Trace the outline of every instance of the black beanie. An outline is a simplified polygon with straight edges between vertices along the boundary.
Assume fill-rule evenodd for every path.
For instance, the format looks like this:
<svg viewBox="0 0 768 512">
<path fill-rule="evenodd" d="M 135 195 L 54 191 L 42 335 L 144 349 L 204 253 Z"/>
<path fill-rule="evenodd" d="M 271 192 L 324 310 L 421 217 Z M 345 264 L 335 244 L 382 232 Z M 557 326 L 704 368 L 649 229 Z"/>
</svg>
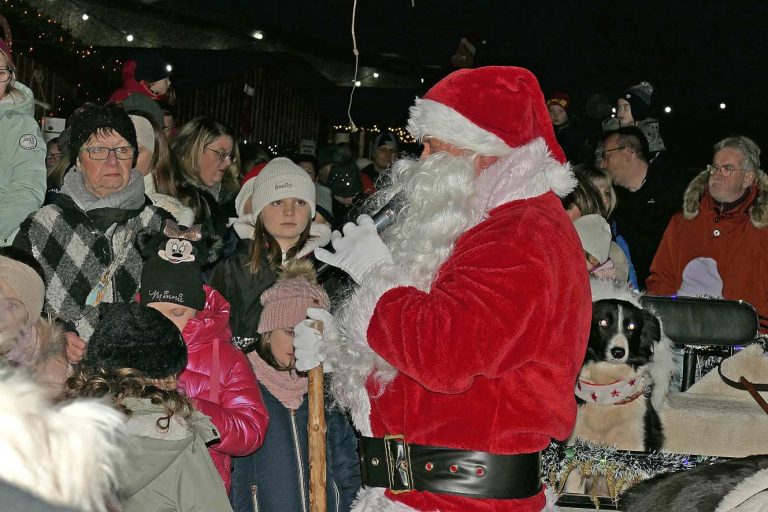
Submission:
<svg viewBox="0 0 768 512">
<path fill-rule="evenodd" d="M 98 307 L 99 319 L 96 328 L 89 341 L 83 364 L 93 367 L 101 367 L 114 370 L 128 368 L 139 370 L 150 378 L 161 379 L 178 374 L 187 366 L 187 348 L 179 330 L 174 323 L 157 310 L 135 303 L 101 303 Z"/>
<path fill-rule="evenodd" d="M 134 126 L 130 118 L 120 106 L 112 104 L 103 105 L 88 104 L 79 109 L 70 117 L 69 124 L 70 136 L 68 144 L 70 163 L 74 164 L 82 147 L 94 133 L 101 129 L 112 130 L 124 138 L 135 149 L 132 167 L 135 167 L 138 150 L 138 144 Z"/>
<path fill-rule="evenodd" d="M 144 253 L 147 258 L 143 265 L 140 289 L 140 304 L 145 305 L 155 302 L 168 302 L 186 306 L 199 311 L 203 309 L 205 305 L 201 263 L 205 261 L 205 256 L 200 253 L 203 249 L 201 225 L 197 225 L 187 228 L 178 226 L 173 220 L 167 220 L 162 234 L 152 239 L 148 244 Z"/>
<path fill-rule="evenodd" d="M 169 76 L 170 74 L 167 68 L 168 64 L 162 58 L 155 54 L 144 54 L 134 57 L 136 65 L 134 76 L 137 81 L 145 81 L 150 83 L 159 81 Z"/>
</svg>

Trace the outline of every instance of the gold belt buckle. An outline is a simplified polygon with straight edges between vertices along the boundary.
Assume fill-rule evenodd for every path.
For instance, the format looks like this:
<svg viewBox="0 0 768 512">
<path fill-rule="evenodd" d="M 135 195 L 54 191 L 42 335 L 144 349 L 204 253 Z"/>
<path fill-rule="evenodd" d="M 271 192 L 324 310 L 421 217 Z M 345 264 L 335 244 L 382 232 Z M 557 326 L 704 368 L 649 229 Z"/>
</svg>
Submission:
<svg viewBox="0 0 768 512">
<path fill-rule="evenodd" d="M 394 494 L 400 494 L 413 491 L 413 479 L 409 447 L 402 434 L 386 434 L 384 437 L 385 454 L 387 459 L 387 470 L 390 492 Z M 400 442 L 403 448 L 403 454 L 393 454 L 388 441 L 395 440 Z M 395 489 L 394 475 L 396 471 L 399 473 L 400 479 L 403 483 L 405 488 L 401 489 Z"/>
</svg>

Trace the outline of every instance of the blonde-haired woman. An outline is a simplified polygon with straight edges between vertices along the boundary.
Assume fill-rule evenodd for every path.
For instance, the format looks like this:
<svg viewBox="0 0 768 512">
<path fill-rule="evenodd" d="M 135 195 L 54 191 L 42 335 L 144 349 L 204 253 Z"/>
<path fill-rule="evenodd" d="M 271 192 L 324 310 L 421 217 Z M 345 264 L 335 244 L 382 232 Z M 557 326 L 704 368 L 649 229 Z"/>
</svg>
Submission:
<svg viewBox="0 0 768 512">
<path fill-rule="evenodd" d="M 239 173 L 239 153 L 233 133 L 228 127 L 210 117 L 203 116 L 194 118 L 183 126 L 172 141 L 172 149 L 178 161 L 180 170 L 187 182 L 196 187 L 201 193 L 201 197 L 206 204 L 197 213 L 196 223 L 204 224 L 213 236 L 223 240 L 227 230 L 228 218 L 236 216 L 234 200 L 239 188 L 237 180 Z M 219 253 L 214 248 L 214 254 Z"/>
</svg>

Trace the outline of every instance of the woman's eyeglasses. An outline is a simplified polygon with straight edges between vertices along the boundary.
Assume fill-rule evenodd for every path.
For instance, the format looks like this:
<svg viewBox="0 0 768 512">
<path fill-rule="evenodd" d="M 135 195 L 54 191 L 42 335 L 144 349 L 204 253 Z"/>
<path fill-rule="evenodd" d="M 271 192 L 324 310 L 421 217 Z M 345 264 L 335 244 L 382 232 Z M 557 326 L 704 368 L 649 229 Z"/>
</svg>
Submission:
<svg viewBox="0 0 768 512">
<path fill-rule="evenodd" d="M 236 161 L 236 157 L 233 153 L 229 153 L 225 151 L 218 151 L 211 148 L 206 148 L 204 149 L 212 152 L 216 154 L 221 162 L 224 162 L 228 158 L 232 164 Z"/>
</svg>

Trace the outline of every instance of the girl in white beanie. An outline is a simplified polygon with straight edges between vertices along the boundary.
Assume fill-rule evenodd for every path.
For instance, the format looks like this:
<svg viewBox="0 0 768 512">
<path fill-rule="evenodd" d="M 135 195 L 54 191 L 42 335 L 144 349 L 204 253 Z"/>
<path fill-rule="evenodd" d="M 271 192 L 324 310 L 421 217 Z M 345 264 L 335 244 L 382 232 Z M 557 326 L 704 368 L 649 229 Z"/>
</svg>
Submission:
<svg viewBox="0 0 768 512">
<path fill-rule="evenodd" d="M 304 257 L 307 253 L 303 249 L 309 245 L 311 220 L 314 216 L 316 203 L 314 183 L 305 171 L 289 159 L 280 157 L 271 160 L 256 177 L 248 182 L 247 190 L 252 190 L 248 201 L 251 213 L 248 234 L 242 239 L 233 255 L 215 267 L 209 284 L 219 291 L 231 305 L 230 323 L 235 344 L 247 351 L 252 350 L 259 338 L 257 330 L 262 308 L 259 298 L 263 292 L 274 284 L 283 263 L 291 259 Z"/>
</svg>

